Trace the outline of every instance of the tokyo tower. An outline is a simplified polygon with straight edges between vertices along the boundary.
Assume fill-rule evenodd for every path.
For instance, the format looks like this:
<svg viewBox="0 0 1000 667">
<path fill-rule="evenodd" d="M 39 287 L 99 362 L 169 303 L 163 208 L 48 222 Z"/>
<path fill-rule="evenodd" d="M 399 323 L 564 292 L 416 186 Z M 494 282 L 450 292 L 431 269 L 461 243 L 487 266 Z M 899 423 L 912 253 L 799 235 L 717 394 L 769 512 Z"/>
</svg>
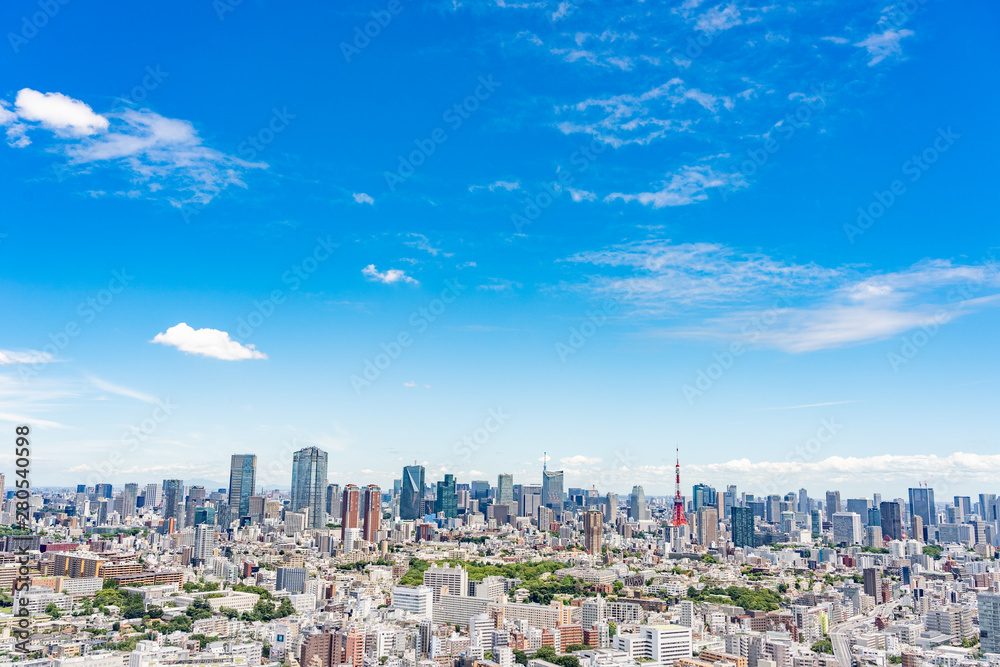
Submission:
<svg viewBox="0 0 1000 667">
<path fill-rule="evenodd" d="M 670 524 L 672 526 L 688 525 L 681 492 L 680 480 L 679 447 L 677 451 L 675 497 L 673 515 Z"/>
</svg>

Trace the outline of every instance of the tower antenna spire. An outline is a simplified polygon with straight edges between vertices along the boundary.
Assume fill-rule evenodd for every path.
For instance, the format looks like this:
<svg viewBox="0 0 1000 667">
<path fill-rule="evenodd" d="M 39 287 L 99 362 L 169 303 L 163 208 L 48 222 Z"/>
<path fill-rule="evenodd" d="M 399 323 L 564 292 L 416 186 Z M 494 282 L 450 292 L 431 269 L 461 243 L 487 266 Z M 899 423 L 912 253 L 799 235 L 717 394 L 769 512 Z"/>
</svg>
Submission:
<svg viewBox="0 0 1000 667">
<path fill-rule="evenodd" d="M 670 524 L 672 526 L 688 525 L 681 492 L 680 479 L 679 446 L 676 447 L 676 459 L 675 474 L 676 478 L 675 485 L 675 495 L 673 515 Z"/>
<path fill-rule="evenodd" d="M 547 469 L 547 452 L 543 452 L 543 471 L 544 473 Z"/>
</svg>

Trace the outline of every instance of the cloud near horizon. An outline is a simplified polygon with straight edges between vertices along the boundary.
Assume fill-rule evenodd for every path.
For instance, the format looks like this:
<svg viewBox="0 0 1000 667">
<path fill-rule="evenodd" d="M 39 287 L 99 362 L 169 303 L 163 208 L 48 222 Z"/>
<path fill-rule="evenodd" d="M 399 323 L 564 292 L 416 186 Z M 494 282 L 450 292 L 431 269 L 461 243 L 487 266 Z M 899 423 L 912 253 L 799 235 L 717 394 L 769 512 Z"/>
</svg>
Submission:
<svg viewBox="0 0 1000 667">
<path fill-rule="evenodd" d="M 237 361 L 249 359 L 268 359 L 267 355 L 255 349 L 255 345 L 249 344 L 244 345 L 232 339 L 227 332 L 209 328 L 195 329 L 182 322 L 155 336 L 150 342 L 175 347 L 185 353 L 228 361 Z"/>
</svg>

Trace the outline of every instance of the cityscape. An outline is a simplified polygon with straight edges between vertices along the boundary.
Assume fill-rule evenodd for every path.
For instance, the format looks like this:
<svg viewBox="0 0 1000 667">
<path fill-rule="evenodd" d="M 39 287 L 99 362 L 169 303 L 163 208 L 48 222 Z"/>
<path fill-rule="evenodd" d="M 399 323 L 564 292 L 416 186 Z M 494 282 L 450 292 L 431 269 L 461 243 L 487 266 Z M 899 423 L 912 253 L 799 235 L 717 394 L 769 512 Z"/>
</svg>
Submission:
<svg viewBox="0 0 1000 667">
<path fill-rule="evenodd" d="M 0 667 L 1000 667 L 1000 272 L 996 172 L 1000 3 L 929 0 L 398 0 L 87 3 L 71 0 L 0 1 L 0 550 Z"/>
</svg>

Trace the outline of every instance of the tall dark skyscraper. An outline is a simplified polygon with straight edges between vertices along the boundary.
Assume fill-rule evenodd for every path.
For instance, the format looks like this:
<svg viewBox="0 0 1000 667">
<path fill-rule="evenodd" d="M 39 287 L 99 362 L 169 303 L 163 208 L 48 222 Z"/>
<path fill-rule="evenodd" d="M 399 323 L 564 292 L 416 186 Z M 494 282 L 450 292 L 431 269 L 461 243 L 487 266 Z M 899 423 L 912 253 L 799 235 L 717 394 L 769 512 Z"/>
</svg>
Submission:
<svg viewBox="0 0 1000 667">
<path fill-rule="evenodd" d="M 746 507 L 733 507 L 731 510 L 731 520 L 732 540 L 735 547 L 756 547 L 755 526 L 755 518 L 752 508 Z"/>
<path fill-rule="evenodd" d="M 832 522 L 833 515 L 841 511 L 841 497 L 839 491 L 827 491 L 826 494 L 826 507 L 825 505 L 826 520 Z"/>
<path fill-rule="evenodd" d="M 898 502 L 884 501 L 880 505 L 880 515 L 882 534 L 884 538 L 895 540 L 903 540 L 902 519 L 902 509 Z"/>
<path fill-rule="evenodd" d="M 315 447 L 308 447 L 293 453 L 291 501 L 291 510 L 296 511 L 308 509 L 306 528 L 323 528 L 326 523 L 325 505 L 327 485 L 327 452 Z"/>
<path fill-rule="evenodd" d="M 182 480 L 176 479 L 169 479 L 163 481 L 163 494 L 164 520 L 174 519 L 174 530 L 178 531 L 183 528 L 186 514 L 184 498 L 184 485 Z"/>
<path fill-rule="evenodd" d="M 909 499 L 911 516 L 918 516 L 922 518 L 924 528 L 937 524 L 937 519 L 934 495 L 934 490 L 926 487 L 909 488 Z"/>
<path fill-rule="evenodd" d="M 235 521 L 249 514 L 249 498 L 253 495 L 255 484 L 257 457 L 251 454 L 234 454 L 231 458 L 231 468 L 228 495 L 228 502 L 229 512 L 227 521 Z"/>
<path fill-rule="evenodd" d="M 445 518 L 454 518 L 458 516 L 457 507 L 457 496 L 455 480 L 453 474 L 445 474 L 443 481 L 437 482 L 437 489 L 435 508 L 435 513 L 443 513 Z"/>
<path fill-rule="evenodd" d="M 542 506 L 561 511 L 563 507 L 563 482 L 564 478 L 563 471 L 550 471 L 544 470 L 542 476 Z"/>
<path fill-rule="evenodd" d="M 424 477 L 425 471 L 422 465 L 404 466 L 401 490 L 400 509 L 400 519 L 405 520 L 418 520 L 424 515 L 423 506 L 424 484 Z"/>
</svg>

